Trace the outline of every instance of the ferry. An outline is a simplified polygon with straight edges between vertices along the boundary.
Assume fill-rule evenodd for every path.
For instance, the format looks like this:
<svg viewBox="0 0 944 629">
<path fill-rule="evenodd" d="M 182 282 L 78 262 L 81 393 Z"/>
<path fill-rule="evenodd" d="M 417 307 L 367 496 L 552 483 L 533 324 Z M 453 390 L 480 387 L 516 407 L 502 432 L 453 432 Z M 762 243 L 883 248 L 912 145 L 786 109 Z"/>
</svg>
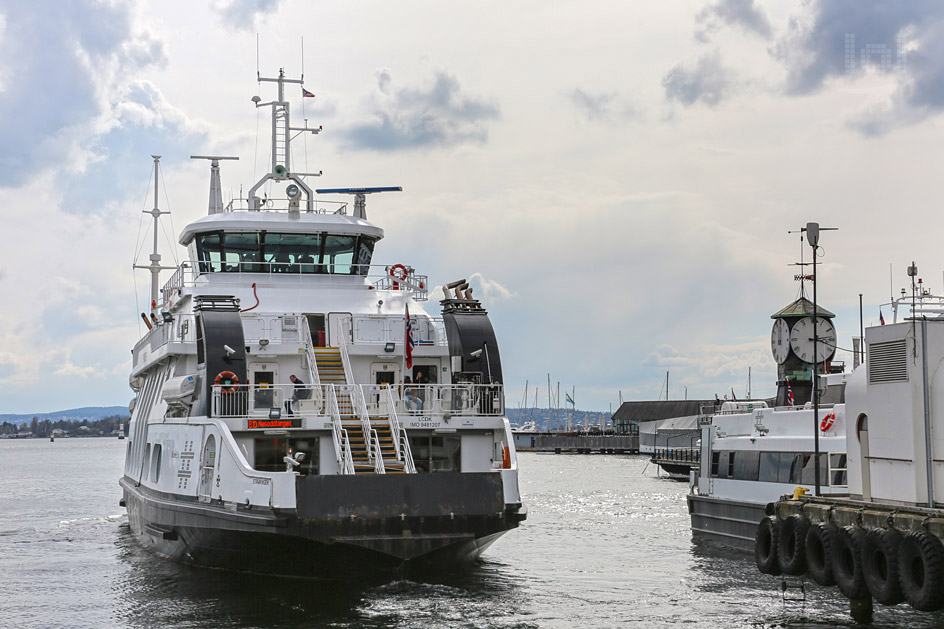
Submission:
<svg viewBox="0 0 944 629">
<path fill-rule="evenodd" d="M 698 418 L 700 433 L 700 460 L 690 473 L 690 489 L 687 500 L 694 537 L 743 548 L 753 548 L 758 522 L 764 519 L 769 504 L 798 490 L 813 493 L 818 489 L 821 496 L 848 495 L 846 431 L 845 388 L 849 376 L 844 365 L 833 361 L 837 345 L 833 314 L 802 296 L 770 317 L 774 320 L 770 347 L 778 366 L 778 394 L 770 400 L 724 401 L 719 408 L 707 404 Z M 814 368 L 819 372 L 818 416 L 812 399 Z M 814 352 L 813 331 L 815 311 L 818 346 Z"/>
<path fill-rule="evenodd" d="M 156 238 L 147 269 L 151 275 L 150 309 L 141 314 L 147 331 L 134 347 L 130 384 L 136 398 L 128 429 L 124 472 L 120 483 L 133 537 L 159 556 L 194 565 L 272 575 L 347 579 L 455 568 L 473 560 L 527 517 L 519 491 L 515 442 L 505 413 L 500 352 L 488 313 L 464 279 L 442 285 L 441 313 L 433 315 L 423 308 L 431 290 L 428 277 L 406 263 L 376 265 L 372 259 L 385 231 L 367 218 L 366 195 L 399 191 L 399 187 L 311 189 L 306 180 L 321 173 L 301 173 L 292 168 L 290 139 L 322 128 L 291 126 L 289 87 L 306 96 L 302 78 L 290 80 L 281 69 L 276 78 L 257 76 L 259 84 L 278 87 L 275 101 L 251 98 L 257 108 L 271 108 L 272 139 L 271 168 L 242 198 L 223 204 L 219 164 L 233 156 L 194 156 L 210 161 L 209 213 L 183 228 L 179 238 L 188 258 L 175 269 L 162 266 Z M 157 182 L 160 156 L 155 156 L 153 226 L 157 234 L 160 215 Z M 160 272 L 174 271 L 162 286 Z"/>
</svg>

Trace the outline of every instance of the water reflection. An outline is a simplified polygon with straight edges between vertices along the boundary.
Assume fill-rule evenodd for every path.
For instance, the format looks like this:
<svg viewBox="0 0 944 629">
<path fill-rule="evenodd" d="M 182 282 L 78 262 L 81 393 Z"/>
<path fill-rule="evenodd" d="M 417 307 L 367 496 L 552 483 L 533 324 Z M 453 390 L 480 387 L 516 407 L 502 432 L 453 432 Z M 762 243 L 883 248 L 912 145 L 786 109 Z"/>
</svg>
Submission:
<svg viewBox="0 0 944 629">
<path fill-rule="evenodd" d="M 537 625 L 523 623 L 519 585 L 507 576 L 507 566 L 494 562 L 480 562 L 458 572 L 426 576 L 417 581 L 371 582 L 369 578 L 356 582 L 280 578 L 192 567 L 158 558 L 141 547 L 133 538 L 126 523 L 118 528 L 115 543 L 117 562 L 122 568 L 113 586 L 115 605 L 113 619 L 117 624 L 133 626 L 282 627 L 418 627 L 483 626 L 532 627 Z"/>
</svg>

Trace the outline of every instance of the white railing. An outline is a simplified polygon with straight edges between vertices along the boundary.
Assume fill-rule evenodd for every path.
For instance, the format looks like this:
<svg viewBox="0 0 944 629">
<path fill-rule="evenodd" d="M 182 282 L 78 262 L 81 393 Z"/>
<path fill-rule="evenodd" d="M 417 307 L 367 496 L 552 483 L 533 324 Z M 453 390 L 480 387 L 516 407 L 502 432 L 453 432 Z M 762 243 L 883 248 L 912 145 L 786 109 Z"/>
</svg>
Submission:
<svg viewBox="0 0 944 629">
<path fill-rule="evenodd" d="M 325 401 L 329 385 L 306 385 L 299 387 L 293 384 L 281 385 L 212 385 L 211 406 L 212 416 L 223 418 L 250 417 L 267 417 L 272 408 L 278 408 L 283 415 L 287 414 L 286 401 L 294 415 L 305 416 L 321 416 L 326 415 Z"/>
<path fill-rule="evenodd" d="M 169 303 L 181 289 L 194 286 L 196 277 L 203 274 L 223 274 L 227 276 L 252 275 L 241 281 L 252 282 L 267 281 L 265 275 L 270 280 L 278 278 L 280 282 L 293 278 L 301 281 L 313 277 L 362 277 L 378 290 L 393 290 L 407 292 L 418 301 L 426 301 L 428 297 L 428 277 L 409 272 L 405 280 L 400 280 L 391 275 L 394 265 L 338 263 L 333 264 L 317 262 L 312 257 L 310 260 L 288 261 L 239 261 L 235 260 L 183 262 L 162 289 L 162 304 Z"/>
<path fill-rule="evenodd" d="M 460 416 L 504 416 L 504 399 L 502 385 L 453 384 L 441 385 L 407 384 L 409 385 L 398 385 L 399 398 L 396 402 L 396 412 L 408 415 L 437 416 L 441 415 Z"/>
<path fill-rule="evenodd" d="M 404 430 L 400 432 L 400 445 L 403 456 L 404 470 L 405 473 L 416 473 L 416 469 L 415 467 L 407 433 Z"/>
<path fill-rule="evenodd" d="M 374 461 L 374 469 L 376 474 L 385 474 L 382 450 L 380 443 L 379 437 L 375 429 L 371 429 L 370 434 L 370 453 Z"/>
<path fill-rule="evenodd" d="M 396 447 L 397 460 L 404 464 L 404 473 L 416 473 L 411 450 L 407 433 L 400 422 L 396 410 L 396 402 L 391 388 L 385 386 L 386 399 L 386 403 L 389 410 L 388 418 L 390 423 L 391 435 Z"/>
<path fill-rule="evenodd" d="M 402 452 L 400 441 L 400 434 L 403 429 L 396 414 L 396 405 L 392 391 L 389 386 L 383 386 L 381 394 L 378 396 L 378 400 L 382 396 L 386 405 L 387 415 L 390 427 L 392 439 L 394 443 L 397 460 L 402 462 L 401 452 Z"/>
<path fill-rule="evenodd" d="M 327 411 L 331 418 L 333 429 L 332 431 L 335 450 L 340 472 L 342 474 L 354 474 L 353 458 L 348 434 L 346 430 L 342 428 L 340 414 L 335 390 L 333 386 L 327 387 L 326 406 Z"/>
<path fill-rule="evenodd" d="M 304 332 L 303 339 L 305 345 L 306 355 L 306 359 L 308 363 L 308 368 L 309 382 L 316 385 L 320 385 L 320 379 L 317 367 L 317 359 L 313 350 L 314 345 L 307 322 L 303 320 L 302 327 Z"/>
</svg>

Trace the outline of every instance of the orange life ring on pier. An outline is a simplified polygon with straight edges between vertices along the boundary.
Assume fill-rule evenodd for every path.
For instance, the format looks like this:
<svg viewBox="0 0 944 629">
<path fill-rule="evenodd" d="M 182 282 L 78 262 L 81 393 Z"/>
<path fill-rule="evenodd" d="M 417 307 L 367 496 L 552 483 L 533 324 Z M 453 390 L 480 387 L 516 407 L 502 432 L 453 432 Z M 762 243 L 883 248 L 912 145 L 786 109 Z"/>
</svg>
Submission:
<svg viewBox="0 0 944 629">
<path fill-rule="evenodd" d="M 834 413 L 830 413 L 823 417 L 820 426 L 820 430 L 825 432 L 826 431 L 833 427 L 836 418 Z"/>
<path fill-rule="evenodd" d="M 236 374 L 230 371 L 221 371 L 216 378 L 214 384 L 219 386 L 222 393 L 227 394 L 235 392 L 239 382 Z"/>
<path fill-rule="evenodd" d="M 390 276 L 396 280 L 403 281 L 407 278 L 408 274 L 407 268 L 402 264 L 396 264 L 391 266 L 389 272 Z"/>
</svg>

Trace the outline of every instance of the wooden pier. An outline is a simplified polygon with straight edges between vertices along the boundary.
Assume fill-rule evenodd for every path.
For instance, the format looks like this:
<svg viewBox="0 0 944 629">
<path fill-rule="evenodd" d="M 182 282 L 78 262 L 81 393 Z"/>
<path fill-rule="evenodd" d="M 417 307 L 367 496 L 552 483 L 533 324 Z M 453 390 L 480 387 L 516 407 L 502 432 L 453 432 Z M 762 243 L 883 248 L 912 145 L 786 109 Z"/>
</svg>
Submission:
<svg viewBox="0 0 944 629">
<path fill-rule="evenodd" d="M 593 453 L 608 454 L 637 454 L 639 450 L 639 437 L 634 435 L 584 435 L 529 432 L 529 433 L 515 433 L 515 442 L 516 450 L 526 452 L 543 452 L 589 454 Z"/>
</svg>

